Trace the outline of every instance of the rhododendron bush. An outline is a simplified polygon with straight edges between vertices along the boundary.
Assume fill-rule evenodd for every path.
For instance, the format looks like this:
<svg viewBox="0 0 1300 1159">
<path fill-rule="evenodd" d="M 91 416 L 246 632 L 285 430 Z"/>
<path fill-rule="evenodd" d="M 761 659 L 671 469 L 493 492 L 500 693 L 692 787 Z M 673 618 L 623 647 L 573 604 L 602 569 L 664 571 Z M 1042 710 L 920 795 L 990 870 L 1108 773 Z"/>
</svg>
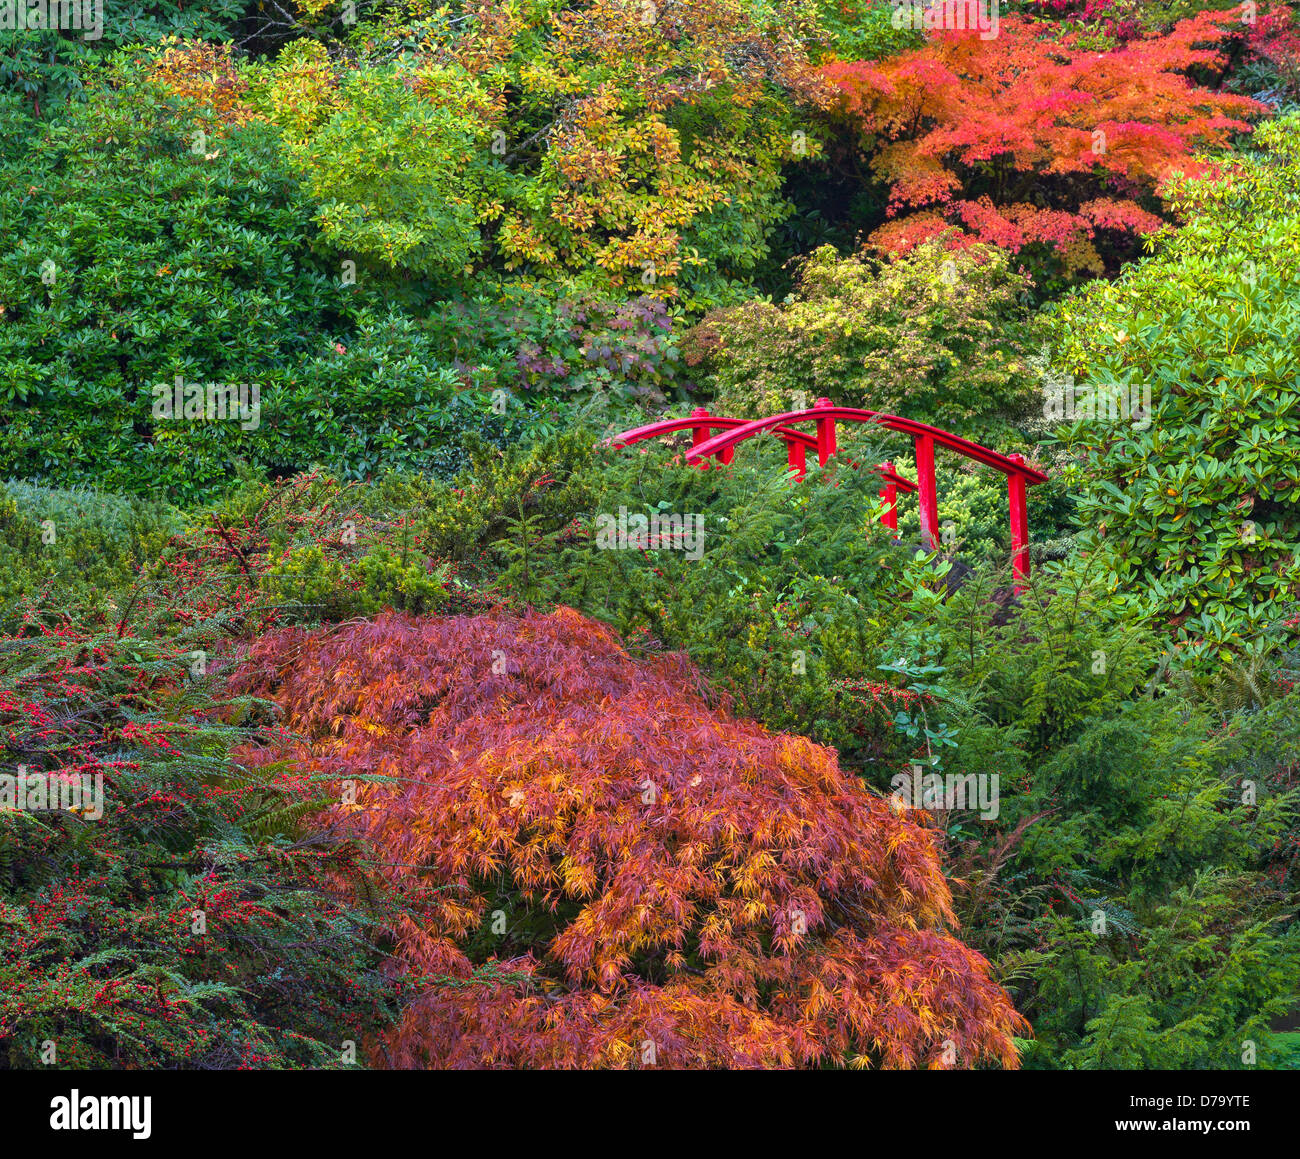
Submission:
<svg viewBox="0 0 1300 1159">
<path fill-rule="evenodd" d="M 1113 390 L 1116 383 L 1150 382 L 1152 402 L 1148 423 L 1114 425 L 1081 416 L 1060 430 L 1075 459 L 1069 470 L 1086 520 L 1082 541 L 1134 619 L 1154 618 L 1168 629 L 1186 663 L 1228 662 L 1237 648 L 1258 649 L 1269 633 L 1296 640 L 1295 602 L 1300 586 L 1297 438 L 1296 335 L 1300 314 L 1294 271 L 1300 244 L 1300 123 L 1294 115 L 1262 126 L 1255 142 L 1268 150 L 1246 159 L 1216 182 L 1187 182 L 1177 191 L 1187 224 L 1143 263 L 1112 283 L 1099 283 L 1064 300 L 1054 320 L 1055 362 L 1087 391 Z"/>
<path fill-rule="evenodd" d="M 840 770 L 834 751 L 736 719 L 706 700 L 687 661 L 676 655 L 635 663 L 605 627 L 563 608 L 547 616 L 419 619 L 396 614 L 315 633 L 289 628 L 255 641 L 241 679 L 245 689 L 270 694 L 305 740 L 262 750 L 258 760 L 297 755 L 313 772 L 346 782 L 359 772 L 375 775 L 337 812 L 383 852 L 395 888 L 430 895 L 429 922 L 396 928 L 397 954 L 412 974 L 469 978 L 476 965 L 495 964 L 491 982 L 430 988 L 409 1005 L 399 1026 L 373 1047 L 373 1061 L 393 1066 L 795 1066 L 821 1063 L 939 1067 L 1018 1062 L 1013 1035 L 1028 1030 L 982 959 L 954 937 L 950 895 L 937 854 L 937 833 Z"/>
<path fill-rule="evenodd" d="M 900 253 L 956 225 L 962 231 L 953 244 L 994 243 L 1015 252 L 1035 249 L 1067 274 L 1105 272 L 1108 250 L 1161 226 L 1157 196 L 1161 182 L 1173 172 L 1198 173 L 1208 168 L 1198 152 L 1227 144 L 1263 106 L 1245 97 L 1198 86 L 1186 72 L 1222 70 L 1226 44 L 1246 31 L 1233 12 L 1205 12 L 1178 23 L 1170 33 L 1102 53 L 1084 48 L 1076 32 L 1046 40 L 1042 24 L 1012 16 L 1001 21 L 997 38 L 983 40 L 978 30 L 935 31 L 922 48 L 879 62 L 830 62 L 823 71 L 842 91 L 842 112 L 859 131 L 876 177 L 889 185 L 889 221 L 870 235 L 873 244 Z"/>
</svg>

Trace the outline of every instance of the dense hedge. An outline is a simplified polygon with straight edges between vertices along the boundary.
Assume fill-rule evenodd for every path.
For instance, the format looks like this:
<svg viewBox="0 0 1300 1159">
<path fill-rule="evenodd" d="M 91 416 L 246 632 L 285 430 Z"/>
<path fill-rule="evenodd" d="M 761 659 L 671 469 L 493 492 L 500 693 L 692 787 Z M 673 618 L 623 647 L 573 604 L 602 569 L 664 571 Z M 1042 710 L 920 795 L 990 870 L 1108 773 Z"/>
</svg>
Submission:
<svg viewBox="0 0 1300 1159">
<path fill-rule="evenodd" d="M 1079 516 L 1086 540 L 1126 612 L 1157 617 L 1175 631 L 1181 649 L 1195 660 L 1224 659 L 1289 614 L 1300 589 L 1300 464 L 1294 452 L 1300 433 L 1300 363 L 1294 339 L 1300 324 L 1300 292 L 1292 272 L 1300 249 L 1300 120 L 1291 117 L 1260 128 L 1256 141 L 1267 150 L 1239 161 L 1222 182 L 1184 184 L 1178 202 L 1189 221 L 1163 242 L 1156 256 L 1130 268 L 1114 283 L 1097 283 L 1062 303 L 1056 315 L 1057 367 L 1074 375 L 1076 390 L 1097 397 L 1108 391 L 1139 407 L 1149 390 L 1151 413 L 1115 418 L 1101 406 L 1059 432 L 1066 446 L 1078 455 Z"/>
<path fill-rule="evenodd" d="M 460 445 L 468 432 L 498 443 L 518 433 L 523 408 L 498 406 L 456 365 L 446 345 L 385 303 L 383 286 L 355 284 L 312 251 L 311 205 L 279 157 L 274 132 L 255 125 L 206 142 L 204 121 L 168 103 L 148 87 L 124 82 L 53 122 L 35 125 L 11 102 L 0 110 L 0 165 L 18 195 L 0 204 L 0 228 L 19 243 L 0 258 L 0 400 L 11 409 L 0 447 L 11 474 L 187 500 L 214 494 L 244 465 L 284 474 L 321 462 L 357 478 L 384 466 L 414 466 L 449 476 L 463 464 Z M 240 418 L 171 418 L 155 410 L 157 386 L 174 392 L 177 375 L 187 384 L 212 384 L 248 385 Z"/>
</svg>

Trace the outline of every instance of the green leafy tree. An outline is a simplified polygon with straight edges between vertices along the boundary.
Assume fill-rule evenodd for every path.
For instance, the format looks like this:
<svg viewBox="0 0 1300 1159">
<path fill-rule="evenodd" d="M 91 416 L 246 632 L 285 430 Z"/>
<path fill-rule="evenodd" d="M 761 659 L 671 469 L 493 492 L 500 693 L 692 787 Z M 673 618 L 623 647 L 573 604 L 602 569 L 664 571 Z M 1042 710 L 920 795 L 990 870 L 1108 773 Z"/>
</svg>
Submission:
<svg viewBox="0 0 1300 1159">
<path fill-rule="evenodd" d="M 483 242 L 478 219 L 489 188 L 500 184 L 501 169 L 490 149 L 489 122 L 473 106 L 474 78 L 462 69 L 428 65 L 419 73 L 390 68 L 360 69 L 346 73 L 336 89 L 322 88 L 319 106 L 303 105 L 304 88 L 289 81 L 329 73 L 324 46 L 311 41 L 290 45 L 279 57 L 263 100 L 270 118 L 284 127 L 287 154 L 320 204 L 316 215 L 323 237 L 340 251 L 384 265 L 455 279 L 479 256 Z"/>
</svg>

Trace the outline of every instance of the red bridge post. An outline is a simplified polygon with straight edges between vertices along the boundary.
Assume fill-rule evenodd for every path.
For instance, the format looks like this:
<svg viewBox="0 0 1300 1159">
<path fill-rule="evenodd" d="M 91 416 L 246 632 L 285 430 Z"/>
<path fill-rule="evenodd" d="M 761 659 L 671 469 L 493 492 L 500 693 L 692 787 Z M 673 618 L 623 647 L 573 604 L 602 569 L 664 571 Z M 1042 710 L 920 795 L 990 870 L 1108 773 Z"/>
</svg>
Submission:
<svg viewBox="0 0 1300 1159">
<path fill-rule="evenodd" d="M 879 497 L 887 503 L 885 509 L 881 516 L 881 524 L 897 532 L 897 485 L 892 482 L 885 482 L 879 492 Z M 885 469 L 892 473 L 894 469 L 893 461 L 887 461 L 884 465 Z"/>
<path fill-rule="evenodd" d="M 711 436 L 711 427 L 706 423 L 699 426 L 692 427 L 692 446 L 696 447 L 708 441 Z M 707 419 L 711 417 L 706 408 L 695 408 L 691 413 L 691 418 Z M 725 464 L 731 462 L 734 452 L 734 448 L 727 447 L 719 456 L 720 461 Z M 707 469 L 707 464 L 702 461 L 699 465 L 700 469 Z"/>
<path fill-rule="evenodd" d="M 834 418 L 818 418 L 816 422 L 818 459 L 821 466 L 825 466 L 830 458 L 835 455 L 837 450 L 836 441 L 835 422 Z M 834 405 L 829 398 L 822 397 L 817 399 L 814 405 L 814 410 L 821 408 L 830 408 Z"/>
<path fill-rule="evenodd" d="M 796 481 L 802 481 L 806 473 L 806 449 L 804 444 L 792 438 L 787 440 L 787 450 L 788 464 L 795 474 Z"/>
<path fill-rule="evenodd" d="M 933 435 L 919 434 L 914 439 L 922 542 L 931 550 L 937 549 L 940 541 L 938 523 L 937 498 Z"/>
<path fill-rule="evenodd" d="M 1027 504 L 1025 476 L 1017 471 L 1007 475 L 1011 536 L 1013 573 L 1016 581 L 1015 591 L 1018 596 L 1026 589 L 1024 583 L 1029 573 Z M 1014 463 L 1024 464 L 1023 456 L 1017 453 L 1009 456 Z"/>
</svg>

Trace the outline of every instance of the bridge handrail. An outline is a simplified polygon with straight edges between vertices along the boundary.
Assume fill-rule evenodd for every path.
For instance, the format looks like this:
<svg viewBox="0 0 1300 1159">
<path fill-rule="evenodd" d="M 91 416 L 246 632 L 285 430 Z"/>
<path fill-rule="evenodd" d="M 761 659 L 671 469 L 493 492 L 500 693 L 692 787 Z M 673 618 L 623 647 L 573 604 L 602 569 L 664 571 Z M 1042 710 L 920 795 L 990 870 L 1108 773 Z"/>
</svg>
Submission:
<svg viewBox="0 0 1300 1159">
<path fill-rule="evenodd" d="M 626 446 L 658 436 L 702 426 L 733 428 L 748 425 L 751 420 L 740 419 L 709 415 L 706 420 L 701 416 L 662 420 L 625 432 L 604 441 L 611 446 Z M 816 436 L 790 428 L 774 430 L 773 433 L 787 440 L 794 439 L 811 448 L 816 448 Z"/>
<path fill-rule="evenodd" d="M 833 406 L 820 406 L 746 422 L 700 443 L 687 451 L 687 460 L 693 462 L 717 455 L 740 442 L 770 429 L 799 421 L 830 420 L 880 424 L 887 429 L 916 436 L 928 436 L 937 443 L 1008 475 L 1016 474 L 1024 478 L 1026 485 L 1034 485 L 1047 481 L 1047 475 L 1017 460 L 931 425 L 893 415 L 856 408 Z M 723 425 L 723 420 L 710 418 L 710 425 Z M 685 420 L 685 425 L 698 425 L 698 420 Z"/>
<path fill-rule="evenodd" d="M 796 480 L 804 479 L 806 449 L 813 447 L 823 467 L 837 454 L 836 422 L 875 424 L 889 430 L 913 436 L 916 459 L 916 482 L 909 482 L 895 471 L 891 462 L 873 468 L 884 482 L 880 495 L 885 504 L 881 522 L 897 531 L 897 490 L 918 494 L 922 541 L 934 549 L 940 541 L 934 447 L 941 446 L 1003 473 L 1007 480 L 1013 566 L 1017 593 L 1022 592 L 1030 571 L 1026 488 L 1047 481 L 1048 475 L 1026 464 L 1020 454 L 1007 456 L 932 425 L 894 415 L 858 408 L 837 406 L 823 396 L 812 407 L 755 420 L 744 420 L 712 415 L 698 407 L 688 418 L 661 420 L 607 439 L 605 445 L 626 446 L 646 439 L 690 428 L 693 446 L 686 453 L 686 462 L 703 469 L 710 458 L 730 464 L 736 444 L 767 431 L 785 440 L 790 470 Z M 816 422 L 815 436 L 796 430 L 790 423 Z M 723 428 L 721 434 L 711 435 L 713 428 Z"/>
<path fill-rule="evenodd" d="M 624 447 L 652 438 L 687 430 L 697 429 L 702 426 L 735 428 L 749 424 L 750 420 L 709 415 L 705 423 L 705 416 L 660 420 L 604 440 L 604 445 L 614 447 Z M 776 427 L 770 432 L 788 442 L 794 442 L 816 451 L 818 444 L 814 435 L 788 427 Z M 893 484 L 906 493 L 915 493 L 918 489 L 917 485 L 885 464 L 872 467 L 886 482 Z"/>
</svg>

